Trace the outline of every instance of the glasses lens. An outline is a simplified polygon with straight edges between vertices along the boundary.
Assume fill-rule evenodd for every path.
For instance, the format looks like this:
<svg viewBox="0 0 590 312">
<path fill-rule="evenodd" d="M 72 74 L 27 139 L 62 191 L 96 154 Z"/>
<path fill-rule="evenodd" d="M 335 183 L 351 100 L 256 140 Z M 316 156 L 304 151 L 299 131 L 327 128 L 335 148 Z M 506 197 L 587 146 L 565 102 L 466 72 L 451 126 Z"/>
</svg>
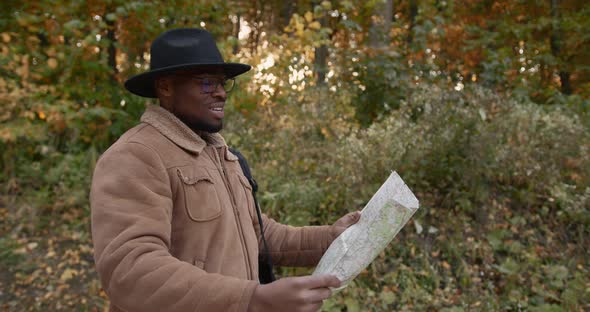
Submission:
<svg viewBox="0 0 590 312">
<path fill-rule="evenodd" d="M 230 92 L 234 87 L 235 83 L 235 79 L 222 79 L 208 78 L 190 77 L 200 81 L 201 89 L 203 93 L 212 93 L 216 92 L 218 87 L 221 85 L 225 92 Z"/>
<path fill-rule="evenodd" d="M 201 85 L 202 91 L 206 93 L 210 93 L 214 92 L 214 91 L 217 86 L 218 82 L 212 79 L 207 78 L 203 78 L 201 81 Z"/>
<path fill-rule="evenodd" d="M 235 80 L 233 79 L 228 79 L 223 81 L 223 87 L 226 92 L 230 92 L 233 88 L 235 84 Z"/>
</svg>

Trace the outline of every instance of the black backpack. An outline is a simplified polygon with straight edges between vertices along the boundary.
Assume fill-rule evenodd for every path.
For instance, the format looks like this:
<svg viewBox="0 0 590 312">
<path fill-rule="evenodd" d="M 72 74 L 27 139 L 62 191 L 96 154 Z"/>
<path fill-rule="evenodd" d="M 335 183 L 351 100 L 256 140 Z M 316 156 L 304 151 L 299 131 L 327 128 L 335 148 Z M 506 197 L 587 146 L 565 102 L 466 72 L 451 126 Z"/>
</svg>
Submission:
<svg viewBox="0 0 590 312">
<path fill-rule="evenodd" d="M 230 147 L 231 152 L 238 157 L 239 163 L 243 173 L 252 187 L 252 192 L 259 224 L 264 248 L 263 252 L 258 254 L 259 272 L 259 280 L 261 284 L 267 284 L 275 281 L 272 262 L 269 252 L 268 246 L 265 239 L 264 233 L 264 229 L 262 221 L 260 208 L 257 200 L 256 193 L 258 189 L 258 186 L 256 182 L 253 178 L 248 164 L 243 155 L 238 151 Z"/>
</svg>

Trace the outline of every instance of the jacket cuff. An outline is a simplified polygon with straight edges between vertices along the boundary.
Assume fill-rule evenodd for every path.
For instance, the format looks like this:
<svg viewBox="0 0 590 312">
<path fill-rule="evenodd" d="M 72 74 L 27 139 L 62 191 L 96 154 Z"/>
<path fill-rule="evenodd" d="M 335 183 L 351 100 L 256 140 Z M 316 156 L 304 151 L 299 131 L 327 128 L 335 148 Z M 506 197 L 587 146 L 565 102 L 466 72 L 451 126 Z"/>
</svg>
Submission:
<svg viewBox="0 0 590 312">
<path fill-rule="evenodd" d="M 332 225 L 324 225 L 325 229 L 324 234 L 325 232 L 324 240 L 325 242 L 324 253 L 330 245 L 339 235 L 336 234 L 336 230 L 335 232 L 332 228 Z"/>
<path fill-rule="evenodd" d="M 241 312 L 246 312 L 248 309 L 254 292 L 259 283 L 255 281 L 249 281 L 244 290 L 240 299 L 241 304 L 240 305 L 241 308 L 238 310 Z"/>
</svg>

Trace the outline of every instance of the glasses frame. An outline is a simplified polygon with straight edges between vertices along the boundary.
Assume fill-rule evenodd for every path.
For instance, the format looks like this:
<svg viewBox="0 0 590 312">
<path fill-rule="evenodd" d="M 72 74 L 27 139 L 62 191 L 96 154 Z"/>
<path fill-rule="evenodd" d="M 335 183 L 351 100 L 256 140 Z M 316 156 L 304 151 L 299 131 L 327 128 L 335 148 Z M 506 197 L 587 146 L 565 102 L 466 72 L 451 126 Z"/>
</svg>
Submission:
<svg viewBox="0 0 590 312">
<path fill-rule="evenodd" d="M 178 75 L 180 76 L 189 78 L 193 80 L 197 80 L 201 81 L 200 85 L 201 93 L 204 94 L 212 94 L 216 92 L 220 85 L 226 93 L 230 93 L 234 88 L 236 84 L 235 78 L 226 78 L 202 77 L 196 77 L 192 75 Z M 227 85 L 229 82 L 229 88 Z"/>
</svg>

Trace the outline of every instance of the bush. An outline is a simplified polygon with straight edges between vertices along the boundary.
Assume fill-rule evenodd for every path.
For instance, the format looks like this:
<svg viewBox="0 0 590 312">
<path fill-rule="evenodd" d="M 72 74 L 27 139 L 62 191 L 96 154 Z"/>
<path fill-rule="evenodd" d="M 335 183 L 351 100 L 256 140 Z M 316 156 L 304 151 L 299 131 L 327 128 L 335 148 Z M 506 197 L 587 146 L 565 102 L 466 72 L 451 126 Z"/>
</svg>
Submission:
<svg viewBox="0 0 590 312">
<path fill-rule="evenodd" d="M 442 89 L 435 85 L 414 87 L 396 111 L 365 129 L 354 122 L 354 114 L 344 109 L 346 103 L 324 90 L 317 90 L 272 107 L 272 118 L 259 110 L 247 119 L 239 115 L 228 121 L 230 142 L 236 142 L 246 155 L 254 155 L 251 162 L 261 187 L 262 209 L 279 220 L 293 224 L 323 224 L 331 222 L 348 211 L 362 208 L 392 170 L 396 170 L 418 197 L 422 207 L 392 244 L 349 288 L 333 298 L 325 306 L 326 311 L 356 310 L 361 309 L 375 311 L 405 309 L 418 310 L 450 308 L 502 310 L 542 306 L 560 299 L 571 307 L 580 307 L 587 303 L 579 289 L 580 278 L 570 275 L 563 277 L 561 286 L 539 286 L 546 278 L 545 268 L 559 267 L 574 271 L 585 262 L 583 244 L 590 232 L 588 220 L 590 164 L 588 127 L 577 112 L 564 105 L 540 106 L 527 100 L 498 95 L 486 89 L 475 87 L 459 92 Z M 282 269 L 279 273 L 285 275 L 306 274 L 310 271 Z"/>
<path fill-rule="evenodd" d="M 477 87 L 460 92 L 443 90 L 435 85 L 414 88 L 407 101 L 400 102 L 400 108 L 382 121 L 364 129 L 350 123 L 341 127 L 331 120 L 342 118 L 336 113 L 324 113 L 341 104 L 325 95 L 320 105 L 324 112 L 304 111 L 305 103 L 277 108 L 275 124 L 251 124 L 248 132 L 238 131 L 241 145 L 248 152 L 254 149 L 260 158 L 255 160 L 254 167 L 263 186 L 264 202 L 267 206 L 280 207 L 280 215 L 287 216 L 297 215 L 301 209 L 327 208 L 331 216 L 363 205 L 389 174 L 390 170 L 396 170 L 415 192 L 425 194 L 436 194 L 437 205 L 476 214 L 491 200 L 499 198 L 511 198 L 513 207 L 520 210 L 537 209 L 545 205 L 571 209 L 578 211 L 584 206 L 580 201 L 590 180 L 589 132 L 578 116 L 565 106 L 540 106 L 530 102 L 499 96 L 488 90 Z M 323 128 L 330 123 L 337 125 L 328 131 Z M 296 198 L 306 198 L 305 207 Z M 316 209 L 324 218 L 326 209 Z"/>
</svg>

